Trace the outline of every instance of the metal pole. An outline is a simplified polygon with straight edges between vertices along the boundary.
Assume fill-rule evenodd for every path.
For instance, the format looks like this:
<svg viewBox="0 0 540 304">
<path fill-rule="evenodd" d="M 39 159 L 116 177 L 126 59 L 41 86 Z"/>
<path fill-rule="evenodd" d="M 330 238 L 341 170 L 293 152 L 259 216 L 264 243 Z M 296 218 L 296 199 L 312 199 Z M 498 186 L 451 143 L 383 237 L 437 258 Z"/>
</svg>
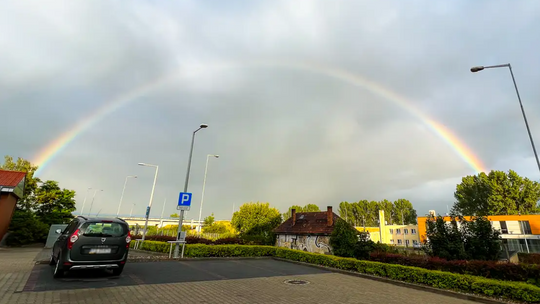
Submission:
<svg viewBox="0 0 540 304">
<path fill-rule="evenodd" d="M 524 235 L 524 240 L 527 251 L 527 253 L 530 253 L 528 244 L 527 240 L 526 235 L 523 224 L 523 221 L 519 221 L 520 223 L 522 234 Z"/>
<path fill-rule="evenodd" d="M 160 218 L 161 226 L 160 228 L 164 227 L 163 226 L 163 217 L 164 211 L 166 204 L 167 199 L 165 198 L 162 209 L 161 217 Z"/>
<path fill-rule="evenodd" d="M 189 177 L 191 165 L 195 137 L 196 133 L 203 127 L 199 127 L 198 129 L 193 132 L 188 163 L 186 175 L 184 188 L 183 192 L 187 192 L 188 188 L 189 181 Z M 184 213 L 184 209 L 180 210 L 179 221 L 177 235 L 177 241 L 178 241 L 182 228 Z M 180 253 L 180 247 L 179 243 L 176 243 L 173 258 L 178 258 Z"/>
<path fill-rule="evenodd" d="M 132 216 L 133 208 L 137 205 L 135 204 L 133 204 L 130 212 L 130 219 Z"/>
<path fill-rule="evenodd" d="M 513 82 L 518 99 L 522 113 L 527 130 L 528 134 L 532 147 L 535 157 L 539 171 L 540 171 L 540 163 L 535 146 L 528 123 L 522 102 L 520 96 L 518 89 L 513 72 L 510 64 L 508 64 L 508 67 L 510 71 Z"/>
<path fill-rule="evenodd" d="M 156 165 L 155 167 L 156 167 L 155 175 L 152 189 L 149 203 L 147 211 L 145 217 L 145 226 L 143 231 L 143 235 L 141 241 L 144 241 L 146 236 L 148 223 L 149 217 L 150 212 L 154 194 L 156 182 L 157 180 L 159 166 Z"/>
<path fill-rule="evenodd" d="M 125 180 L 124 186 L 122 192 L 119 204 L 116 216 L 117 217 L 119 216 L 119 212 L 122 204 L 123 198 L 125 191 L 127 183 L 129 177 L 132 177 L 137 178 L 137 176 L 127 176 Z"/>
<path fill-rule="evenodd" d="M 88 193 L 91 188 L 92 187 L 88 188 L 83 201 L 83 204 L 80 214 L 82 217 L 84 209 L 86 200 L 87 198 Z"/>
<path fill-rule="evenodd" d="M 199 229 L 198 234 L 200 235 L 202 231 L 201 219 L 202 215 L 202 211 L 204 199 L 205 187 L 207 176 L 208 165 L 210 156 L 213 156 L 211 155 L 207 155 L 207 158 L 206 163 L 204 176 L 203 183 L 201 198 L 201 203 L 198 221 L 199 221 Z"/>
<path fill-rule="evenodd" d="M 90 207 L 88 215 L 90 216 L 90 215 L 93 205 L 96 194 L 98 190 L 96 189 L 93 196 Z M 102 189 L 101 191 L 103 191 Z"/>
</svg>

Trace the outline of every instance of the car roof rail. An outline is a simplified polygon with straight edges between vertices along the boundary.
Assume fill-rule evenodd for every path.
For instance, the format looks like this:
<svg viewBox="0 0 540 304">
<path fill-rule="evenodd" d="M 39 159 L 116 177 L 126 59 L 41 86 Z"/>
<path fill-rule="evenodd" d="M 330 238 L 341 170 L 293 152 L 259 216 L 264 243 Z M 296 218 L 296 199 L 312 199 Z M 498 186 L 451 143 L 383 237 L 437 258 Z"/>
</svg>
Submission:
<svg viewBox="0 0 540 304">
<path fill-rule="evenodd" d="M 87 220 L 88 220 L 88 218 L 84 216 L 80 215 L 76 217 L 84 218 L 82 219 Z"/>
</svg>

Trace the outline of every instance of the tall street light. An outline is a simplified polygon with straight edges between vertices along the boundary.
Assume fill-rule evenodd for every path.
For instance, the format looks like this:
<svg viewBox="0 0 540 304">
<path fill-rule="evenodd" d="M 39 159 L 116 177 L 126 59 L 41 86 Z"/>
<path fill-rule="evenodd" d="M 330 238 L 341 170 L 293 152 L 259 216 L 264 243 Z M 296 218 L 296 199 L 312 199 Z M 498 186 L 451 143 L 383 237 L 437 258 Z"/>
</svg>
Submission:
<svg viewBox="0 0 540 304">
<path fill-rule="evenodd" d="M 90 187 L 86 189 L 88 190 L 87 191 L 84 198 L 82 208 L 80 214 L 82 217 L 84 209 L 86 200 L 88 195 L 89 190 L 93 189 Z"/>
<path fill-rule="evenodd" d="M 143 163 L 139 163 L 137 164 L 141 166 L 154 167 L 156 168 L 155 173 L 155 175 L 152 189 L 149 204 L 146 211 L 145 221 L 145 225 L 143 233 L 142 240 L 143 241 L 145 240 L 145 236 L 147 232 L 148 221 L 154 194 L 155 187 L 158 174 L 158 165 L 155 165 Z"/>
<path fill-rule="evenodd" d="M 207 174 L 209 159 L 211 157 L 219 158 L 219 155 L 214 155 L 209 154 L 207 157 L 205 169 L 203 185 L 201 199 L 201 203 L 199 216 L 198 220 L 199 226 L 199 235 L 202 231 L 201 219 L 202 213 L 203 203 L 204 199 L 205 187 L 206 182 Z"/>
<path fill-rule="evenodd" d="M 132 216 L 133 210 L 136 205 L 137 204 L 133 204 L 130 212 L 130 219 Z"/>
<path fill-rule="evenodd" d="M 100 189 L 101 190 L 96 189 L 94 192 L 90 207 L 90 209 L 88 213 L 88 215 L 90 215 L 93 205 L 96 194 L 99 190 L 100 192 L 104 191 Z"/>
<path fill-rule="evenodd" d="M 196 133 L 200 130 L 208 127 L 208 125 L 206 124 L 201 124 L 197 130 L 193 131 L 191 144 L 186 175 L 185 181 L 184 190 L 183 192 L 187 192 L 188 188 L 190 171 L 192 159 L 193 150 L 195 138 Z M 180 212 L 179 218 L 179 222 L 177 234 L 177 240 L 178 242 L 180 236 L 182 227 L 184 214 L 183 208 Z M 176 243 L 176 244 L 173 257 L 177 258 L 179 257 L 180 247 L 179 243 Z"/>
<path fill-rule="evenodd" d="M 133 176 L 131 175 L 126 177 L 124 185 L 121 196 L 117 212 L 116 217 L 120 216 L 119 215 L 120 210 L 122 203 L 125 191 L 128 179 L 129 178 L 137 178 L 137 176 Z"/>
<path fill-rule="evenodd" d="M 479 66 L 473 67 L 469 70 L 472 72 L 477 72 L 490 68 L 501 68 L 508 67 L 511 75 L 517 96 L 520 106 L 529 137 L 532 147 L 537 164 L 539 171 L 540 169 L 540 163 L 531 133 L 526 116 L 522 103 L 518 89 L 512 69 L 510 64 L 506 64 L 497 65 L 489 66 Z"/>
</svg>

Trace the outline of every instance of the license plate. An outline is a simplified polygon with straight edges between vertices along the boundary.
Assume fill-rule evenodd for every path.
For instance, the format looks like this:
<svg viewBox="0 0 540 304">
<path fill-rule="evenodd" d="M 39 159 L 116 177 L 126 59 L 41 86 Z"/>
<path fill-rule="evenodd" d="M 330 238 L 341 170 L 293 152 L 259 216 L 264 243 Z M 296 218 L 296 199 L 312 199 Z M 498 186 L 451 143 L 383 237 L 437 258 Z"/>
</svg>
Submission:
<svg viewBox="0 0 540 304">
<path fill-rule="evenodd" d="M 111 253 L 111 249 L 109 248 L 93 248 L 95 249 L 90 249 L 89 254 L 109 254 Z"/>
</svg>

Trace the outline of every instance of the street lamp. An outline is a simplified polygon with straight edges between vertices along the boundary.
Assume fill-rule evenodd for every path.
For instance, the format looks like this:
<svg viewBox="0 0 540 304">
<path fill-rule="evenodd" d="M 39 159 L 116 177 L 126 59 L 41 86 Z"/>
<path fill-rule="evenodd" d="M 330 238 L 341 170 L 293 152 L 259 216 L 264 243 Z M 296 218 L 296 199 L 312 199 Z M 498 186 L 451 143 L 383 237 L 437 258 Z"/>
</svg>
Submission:
<svg viewBox="0 0 540 304">
<path fill-rule="evenodd" d="M 121 196 L 119 205 L 116 216 L 117 217 L 119 216 L 119 212 L 122 204 L 123 198 L 127 183 L 129 177 L 130 178 L 137 178 L 137 176 L 131 176 L 131 175 L 126 177 L 123 189 Z"/>
<path fill-rule="evenodd" d="M 135 204 L 133 204 L 130 212 L 130 219 L 132 216 L 133 208 L 137 205 Z"/>
<path fill-rule="evenodd" d="M 158 174 L 158 165 L 155 165 L 143 163 L 139 163 L 137 164 L 141 166 L 154 167 L 156 168 L 154 180 L 150 198 L 149 204 L 146 211 L 145 222 L 144 233 L 143 231 L 142 241 L 144 241 L 147 230 L 148 223 L 150 211 L 153 199 L 156 182 Z"/>
<path fill-rule="evenodd" d="M 193 131 L 191 144 L 186 175 L 185 181 L 184 190 L 183 192 L 187 192 L 188 188 L 190 171 L 193 151 L 195 138 L 196 133 L 200 130 L 208 127 L 208 125 L 206 124 L 201 124 L 197 130 Z M 178 242 L 182 229 L 183 219 L 184 213 L 184 209 L 182 209 L 181 211 L 180 209 L 179 222 L 177 234 L 177 240 Z M 179 257 L 180 247 L 179 243 L 176 243 L 176 244 L 173 257 L 177 258 Z"/>
<path fill-rule="evenodd" d="M 101 190 L 96 189 L 94 192 L 90 207 L 88 215 L 90 216 L 94 201 L 96 194 L 99 190 L 100 192 L 104 191 L 100 189 Z"/>
<path fill-rule="evenodd" d="M 204 199 L 205 187 L 207 175 L 207 171 L 208 167 L 209 159 L 211 157 L 219 158 L 219 155 L 214 155 L 208 154 L 207 157 L 205 169 L 203 184 L 201 199 L 201 203 L 199 216 L 198 220 L 199 226 L 199 236 L 202 231 L 201 219 L 202 213 L 203 203 Z"/>
<path fill-rule="evenodd" d="M 86 193 L 83 201 L 83 205 L 80 213 L 81 217 L 83 215 L 83 211 L 84 211 L 85 204 L 89 190 L 93 189 L 90 186 L 88 189 L 87 187 L 87 191 Z"/>
<path fill-rule="evenodd" d="M 534 154 L 537 164 L 539 171 L 540 169 L 540 163 L 534 143 L 528 123 L 524 109 L 522 103 L 518 89 L 512 69 L 510 64 L 506 64 L 497 65 L 489 66 L 479 66 L 473 67 L 470 69 L 472 73 L 481 71 L 485 69 L 491 68 L 495 68 L 508 67 L 511 75 L 517 96 L 520 106 L 529 137 Z"/>
</svg>

